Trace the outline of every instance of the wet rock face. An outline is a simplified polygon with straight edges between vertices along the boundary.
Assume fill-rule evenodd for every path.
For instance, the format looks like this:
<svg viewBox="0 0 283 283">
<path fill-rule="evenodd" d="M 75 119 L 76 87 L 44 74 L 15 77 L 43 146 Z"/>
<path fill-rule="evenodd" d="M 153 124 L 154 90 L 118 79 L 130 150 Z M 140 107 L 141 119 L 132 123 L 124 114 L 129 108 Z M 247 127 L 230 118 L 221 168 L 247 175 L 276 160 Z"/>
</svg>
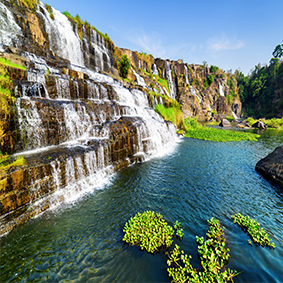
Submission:
<svg viewBox="0 0 283 283">
<path fill-rule="evenodd" d="M 76 146 L 71 148 L 66 146 L 60 146 L 41 153 L 31 154 L 25 157 L 26 161 L 26 165 L 21 168 L 12 168 L 5 174 L 0 176 L 0 218 L 1 234 L 26 221 L 37 214 L 47 209 L 52 205 L 65 200 L 64 190 L 84 179 L 85 187 L 91 181 L 91 177 L 104 168 L 111 166 L 113 172 L 117 171 L 128 166 L 131 163 L 140 162 L 140 157 L 135 155 L 140 151 L 139 143 L 138 130 L 144 123 L 142 119 L 138 117 L 123 117 L 116 121 L 106 122 L 97 130 L 102 131 L 110 132 L 109 138 L 101 140 L 91 139 L 82 142 L 82 146 Z M 32 204 L 41 199 L 40 206 L 35 206 Z M 53 197 L 54 190 L 58 192 L 55 198 Z M 74 187 L 74 190 L 79 190 L 79 187 Z"/>
<path fill-rule="evenodd" d="M 279 146 L 281 147 L 277 147 L 274 151 L 264 158 L 259 161 L 256 165 L 255 169 L 261 173 L 265 176 L 280 183 L 283 188 L 283 146 Z"/>
</svg>

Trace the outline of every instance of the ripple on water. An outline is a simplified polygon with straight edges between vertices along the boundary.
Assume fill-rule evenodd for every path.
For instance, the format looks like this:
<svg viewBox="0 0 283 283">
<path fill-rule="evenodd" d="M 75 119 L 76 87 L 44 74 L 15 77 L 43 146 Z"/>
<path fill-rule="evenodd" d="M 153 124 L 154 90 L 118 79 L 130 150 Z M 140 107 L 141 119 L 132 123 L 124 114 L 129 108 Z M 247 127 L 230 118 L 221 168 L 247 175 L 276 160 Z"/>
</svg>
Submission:
<svg viewBox="0 0 283 283">
<path fill-rule="evenodd" d="M 214 216 L 226 227 L 225 235 L 231 256 L 228 267 L 242 272 L 234 282 L 282 282 L 283 226 L 283 191 L 275 184 L 267 180 L 254 170 L 256 162 L 283 142 L 283 135 L 272 131 L 266 131 L 258 142 L 221 143 L 184 139 L 177 146 L 175 153 L 161 158 L 156 158 L 142 164 L 129 167 L 115 175 L 103 190 L 95 190 L 74 203 L 63 205 L 38 217 L 19 227 L 1 238 L 1 282 L 87 282 L 170 282 L 166 270 L 166 258 L 164 251 L 156 255 L 150 255 L 135 246 L 130 247 L 122 242 L 124 223 L 138 212 L 151 209 L 161 213 L 171 225 L 177 220 L 182 222 L 185 234 L 182 241 L 174 240 L 187 253 L 192 255 L 191 263 L 196 267 L 200 267 L 195 236 L 205 236 L 207 229 L 207 220 Z M 247 245 L 248 235 L 232 222 L 231 215 L 239 212 L 248 215 L 260 222 L 276 244 L 276 250 Z"/>
</svg>

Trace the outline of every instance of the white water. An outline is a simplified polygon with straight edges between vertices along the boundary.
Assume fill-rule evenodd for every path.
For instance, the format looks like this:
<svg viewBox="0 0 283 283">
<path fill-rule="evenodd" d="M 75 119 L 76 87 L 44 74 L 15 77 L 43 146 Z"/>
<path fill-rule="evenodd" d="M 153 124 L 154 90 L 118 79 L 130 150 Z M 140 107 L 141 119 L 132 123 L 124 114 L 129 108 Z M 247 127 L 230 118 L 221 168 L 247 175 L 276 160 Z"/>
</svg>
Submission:
<svg viewBox="0 0 283 283">
<path fill-rule="evenodd" d="M 185 71 L 185 80 L 186 84 L 188 84 L 189 86 L 188 73 L 188 69 L 186 65 L 184 65 Z"/>
<path fill-rule="evenodd" d="M 152 73 L 153 75 L 157 75 L 158 76 L 159 75 L 158 72 L 157 68 L 155 63 L 153 64 Z"/>
<path fill-rule="evenodd" d="M 232 114 L 236 121 L 237 120 L 239 119 L 235 113 L 236 112 L 232 111 Z"/>
<path fill-rule="evenodd" d="M 132 69 L 132 70 L 135 76 L 136 76 L 137 84 L 143 86 L 143 87 L 147 87 L 147 85 L 146 85 L 144 80 L 138 73 L 137 74 L 133 68 Z"/>
<path fill-rule="evenodd" d="M 175 85 L 172 78 L 171 69 L 171 65 L 167 60 L 166 62 L 166 75 L 169 87 L 170 92 L 169 96 L 174 99 L 175 99 L 176 94 L 175 91 Z"/>
<path fill-rule="evenodd" d="M 63 58 L 70 60 L 71 63 L 81 66 L 84 66 L 84 61 L 81 43 L 80 39 L 76 33 L 73 30 L 72 24 L 70 22 L 67 17 L 57 10 L 53 8 L 52 9 L 53 14 L 55 19 L 53 20 L 50 18 L 49 13 L 46 9 L 44 4 L 41 2 L 40 6 L 44 11 L 44 15 L 40 11 L 45 22 L 45 27 L 48 34 L 50 45 L 50 49 L 56 54 Z"/>
<path fill-rule="evenodd" d="M 191 95 L 196 96 L 200 103 L 202 103 L 202 99 L 197 93 L 194 87 L 192 86 L 190 86 L 190 91 Z"/>
<path fill-rule="evenodd" d="M 17 24 L 12 14 L 5 6 L 5 5 L 0 2 L 0 51 L 4 51 L 3 46 L 4 45 L 9 46 L 13 46 L 13 41 L 17 41 L 17 35 L 22 35 L 21 29 L 20 28 Z"/>
<path fill-rule="evenodd" d="M 54 53 L 71 62 L 70 67 L 75 70 L 86 73 L 90 78 L 87 82 L 89 89 L 87 102 L 80 96 L 78 83 L 65 75 L 61 75 L 60 71 L 47 65 L 45 59 L 30 53 L 25 53 L 25 57 L 35 63 L 35 69 L 29 71 L 28 78 L 34 88 L 33 97 L 27 97 L 24 90 L 23 97 L 17 99 L 16 106 L 18 117 L 19 128 L 25 151 L 17 153 L 17 155 L 36 155 L 58 149 L 71 149 L 75 146 L 81 146 L 85 151 L 84 155 L 67 156 L 64 162 L 58 159 L 50 160 L 52 176 L 48 176 L 46 171 L 42 180 L 36 176 L 31 185 L 31 193 L 40 197 L 39 193 L 44 182 L 51 182 L 57 189 L 49 203 L 56 206 L 59 198 L 63 198 L 67 201 L 73 201 L 83 194 L 100 186 L 113 174 L 114 168 L 108 161 L 108 147 L 101 145 L 94 151 L 88 144 L 89 139 L 98 141 L 109 138 L 109 127 L 105 126 L 98 130 L 96 126 L 107 121 L 106 113 L 102 111 L 89 111 L 91 106 L 87 106 L 88 100 L 103 104 L 113 104 L 109 119 L 115 121 L 122 116 L 138 117 L 136 124 L 137 130 L 137 145 L 134 154 L 143 154 L 146 160 L 172 152 L 178 141 L 175 125 L 166 123 L 150 106 L 150 102 L 147 93 L 134 89 L 126 89 L 121 82 L 115 80 L 109 76 L 92 71 L 85 66 L 85 60 L 82 49 L 82 44 L 68 19 L 58 11 L 52 8 L 55 20 L 51 19 L 45 5 L 40 3 L 43 12 L 39 12 L 45 20 L 45 26 L 50 42 L 50 48 Z M 104 40 L 93 30 L 91 41 L 94 47 L 96 62 L 96 70 L 110 67 L 110 58 Z M 1 44 L 12 44 L 13 36 L 22 34 L 10 13 L 6 11 L 4 6 L 0 2 L 1 15 L 5 12 L 7 25 L 1 24 Z M 50 120 L 57 124 L 56 133 L 60 136 L 58 145 L 48 145 L 48 136 L 49 124 L 43 119 L 49 102 Z M 47 92 L 45 75 L 48 69 L 55 78 L 55 83 L 54 87 L 56 94 Z M 172 79 L 169 61 L 166 67 L 170 90 L 170 96 L 175 99 L 175 87 Z M 108 88 L 112 89 L 115 94 L 113 102 L 108 101 Z M 74 87 L 73 90 L 74 96 L 81 100 L 72 100 L 70 88 L 71 83 Z M 137 80 L 140 85 L 145 85 L 144 80 L 137 74 Z M 60 177 L 64 169 L 66 176 L 66 184 Z M 42 85 L 45 91 L 44 98 L 40 91 Z M 10 35 L 4 34 L 5 30 L 11 31 Z M 67 138 L 63 140 L 60 138 L 64 133 Z M 52 105 L 58 107 L 52 111 Z M 52 95 L 53 99 L 48 98 Z M 56 109 L 62 110 L 57 112 Z"/>
<path fill-rule="evenodd" d="M 225 96 L 223 91 L 223 87 L 221 83 L 219 81 L 219 90 L 220 96 Z"/>
</svg>

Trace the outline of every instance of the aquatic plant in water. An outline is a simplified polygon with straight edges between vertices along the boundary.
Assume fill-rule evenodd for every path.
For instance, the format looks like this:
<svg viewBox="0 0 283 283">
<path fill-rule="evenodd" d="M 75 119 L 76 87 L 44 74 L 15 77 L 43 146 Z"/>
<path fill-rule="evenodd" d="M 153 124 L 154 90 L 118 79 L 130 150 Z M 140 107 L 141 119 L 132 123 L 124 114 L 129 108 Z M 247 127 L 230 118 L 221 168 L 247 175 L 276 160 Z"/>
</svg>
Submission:
<svg viewBox="0 0 283 283">
<path fill-rule="evenodd" d="M 260 228 L 260 223 L 259 223 L 253 219 L 252 219 L 248 216 L 244 216 L 240 213 L 234 215 L 232 215 L 231 218 L 234 219 L 234 223 L 237 223 L 242 229 L 248 233 L 251 239 L 251 240 L 248 241 L 250 245 L 252 245 L 252 241 L 256 244 L 262 246 L 268 246 L 272 248 L 275 248 L 275 244 L 271 242 L 271 240 L 268 235 L 263 228 Z"/>
<path fill-rule="evenodd" d="M 212 217 L 208 222 L 209 226 L 209 230 L 207 234 L 207 240 L 205 241 L 203 237 L 196 236 L 196 239 L 199 245 L 198 247 L 198 251 L 201 262 L 202 270 L 200 271 L 194 269 L 190 263 L 191 256 L 186 255 L 180 248 L 177 244 L 172 252 L 171 252 L 167 261 L 168 268 L 167 270 L 169 275 L 172 279 L 172 282 L 228 282 L 233 281 L 233 279 L 238 273 L 229 269 L 225 269 L 224 265 L 227 261 L 229 257 L 229 248 L 225 249 L 224 227 L 221 227 L 219 221 Z"/>
<path fill-rule="evenodd" d="M 123 230 L 125 234 L 122 240 L 131 245 L 139 245 L 143 251 L 143 249 L 151 253 L 157 251 L 163 246 L 169 247 L 173 244 L 174 229 L 164 220 L 162 215 L 153 211 L 145 211 L 145 212 L 137 214 L 128 221 L 125 225 Z M 182 237 L 183 234 L 180 222 L 177 221 L 174 226 L 177 236 Z"/>
</svg>

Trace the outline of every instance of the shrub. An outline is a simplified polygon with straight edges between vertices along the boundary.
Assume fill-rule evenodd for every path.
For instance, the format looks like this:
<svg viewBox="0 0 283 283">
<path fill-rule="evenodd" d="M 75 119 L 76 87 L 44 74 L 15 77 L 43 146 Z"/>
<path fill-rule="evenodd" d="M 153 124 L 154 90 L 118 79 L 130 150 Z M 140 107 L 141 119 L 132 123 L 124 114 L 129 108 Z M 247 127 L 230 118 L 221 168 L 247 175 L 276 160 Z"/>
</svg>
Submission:
<svg viewBox="0 0 283 283">
<path fill-rule="evenodd" d="M 214 77 L 212 75 L 208 75 L 207 80 L 207 81 L 210 86 L 214 81 Z"/>
<path fill-rule="evenodd" d="M 129 71 L 129 70 L 131 67 L 131 62 L 129 58 L 124 54 L 123 56 L 122 54 L 119 64 L 120 73 L 123 78 L 127 78 Z"/>
</svg>

